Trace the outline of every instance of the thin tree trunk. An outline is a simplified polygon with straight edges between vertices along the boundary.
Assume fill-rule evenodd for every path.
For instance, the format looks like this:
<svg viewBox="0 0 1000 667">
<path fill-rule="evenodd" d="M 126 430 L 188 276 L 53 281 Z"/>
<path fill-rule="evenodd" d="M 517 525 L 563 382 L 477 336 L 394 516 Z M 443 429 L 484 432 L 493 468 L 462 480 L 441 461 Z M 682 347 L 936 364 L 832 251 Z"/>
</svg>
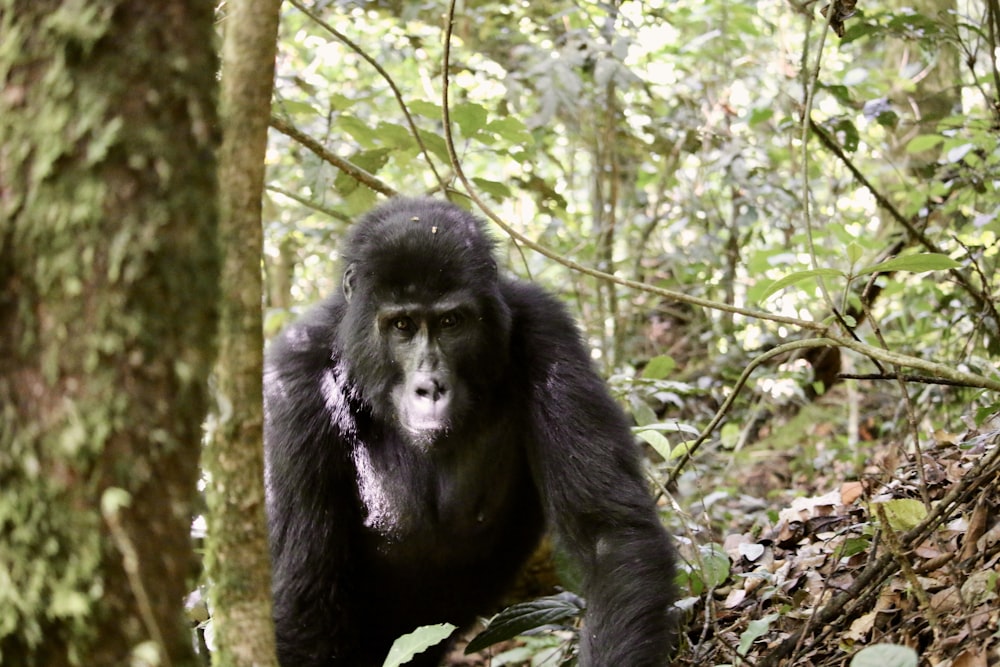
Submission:
<svg viewBox="0 0 1000 667">
<path fill-rule="evenodd" d="M 204 464 L 209 476 L 207 495 L 209 514 L 209 535 L 206 565 L 210 582 L 216 643 L 213 665 L 278 665 L 275 656 L 267 533 L 264 506 L 262 432 L 262 235 L 261 204 L 280 0 L 246 0 L 230 4 L 224 24 L 221 115 L 224 138 L 220 158 L 220 236 L 224 253 L 219 363 L 216 370 L 220 407 L 216 427 L 204 454 Z"/>
</svg>

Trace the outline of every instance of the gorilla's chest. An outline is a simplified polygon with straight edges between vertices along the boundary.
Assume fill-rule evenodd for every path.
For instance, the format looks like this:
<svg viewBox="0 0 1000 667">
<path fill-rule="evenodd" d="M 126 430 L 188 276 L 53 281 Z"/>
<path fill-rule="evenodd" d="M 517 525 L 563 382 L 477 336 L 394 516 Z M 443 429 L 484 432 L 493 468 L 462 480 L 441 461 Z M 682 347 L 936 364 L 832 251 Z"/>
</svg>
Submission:
<svg viewBox="0 0 1000 667">
<path fill-rule="evenodd" d="M 382 557 L 394 560 L 432 553 L 446 560 L 450 552 L 468 555 L 471 539 L 488 550 L 505 530 L 510 506 L 516 502 L 516 489 L 527 481 L 528 472 L 519 448 L 504 438 L 495 437 L 450 447 L 447 452 L 419 452 L 404 444 L 377 450 L 358 448 L 354 455 L 359 497 L 365 530 L 372 544 Z"/>
</svg>

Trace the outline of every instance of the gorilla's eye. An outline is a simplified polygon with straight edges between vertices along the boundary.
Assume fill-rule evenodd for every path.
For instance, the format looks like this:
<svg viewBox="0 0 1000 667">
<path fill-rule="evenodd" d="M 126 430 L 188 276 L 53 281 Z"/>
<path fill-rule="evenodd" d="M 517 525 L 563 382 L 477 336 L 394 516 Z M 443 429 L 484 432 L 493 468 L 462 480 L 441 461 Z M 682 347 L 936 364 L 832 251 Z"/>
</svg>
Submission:
<svg viewBox="0 0 1000 667">
<path fill-rule="evenodd" d="M 402 332 L 408 332 L 413 330 L 413 323 L 411 319 L 407 317 L 396 317 L 391 322 L 391 326 L 396 330 Z"/>
<path fill-rule="evenodd" d="M 446 329 L 455 327 L 459 325 L 461 320 L 460 316 L 456 313 L 446 313 L 440 318 L 439 323 L 440 327 Z"/>
</svg>

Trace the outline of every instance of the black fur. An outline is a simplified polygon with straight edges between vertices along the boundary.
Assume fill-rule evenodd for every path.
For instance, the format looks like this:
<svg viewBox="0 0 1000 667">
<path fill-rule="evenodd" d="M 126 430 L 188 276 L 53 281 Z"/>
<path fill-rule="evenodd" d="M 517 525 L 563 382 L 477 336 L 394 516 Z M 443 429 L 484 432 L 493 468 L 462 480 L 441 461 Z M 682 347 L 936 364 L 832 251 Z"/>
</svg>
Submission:
<svg viewBox="0 0 1000 667">
<path fill-rule="evenodd" d="M 447 621 L 463 626 L 492 609 L 548 525 L 582 572 L 588 607 L 581 643 L 581 665 L 593 667 L 652 667 L 666 664 L 675 637 L 671 614 L 674 555 L 642 478 L 626 418 L 594 370 L 573 321 L 558 301 L 532 284 L 499 277 L 482 221 L 450 204 L 427 199 L 396 199 L 366 215 L 356 226 L 343 253 L 345 272 L 343 288 L 287 329 L 269 346 L 265 374 L 265 431 L 268 499 L 279 655 L 282 666 L 379 667 L 395 638 L 422 625 Z M 443 655 L 441 648 L 418 656 L 413 665 L 436 665 Z"/>
</svg>

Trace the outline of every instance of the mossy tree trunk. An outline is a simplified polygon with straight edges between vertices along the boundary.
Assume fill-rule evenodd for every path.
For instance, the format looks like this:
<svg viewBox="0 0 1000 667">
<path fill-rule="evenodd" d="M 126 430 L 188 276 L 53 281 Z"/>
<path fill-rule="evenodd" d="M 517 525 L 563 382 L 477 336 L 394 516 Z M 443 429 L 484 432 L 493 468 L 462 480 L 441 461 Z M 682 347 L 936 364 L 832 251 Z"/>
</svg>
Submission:
<svg viewBox="0 0 1000 667">
<path fill-rule="evenodd" d="M 203 459 L 210 480 L 206 494 L 209 512 L 209 533 L 206 564 L 210 585 L 216 644 L 213 665 L 276 665 L 263 482 L 262 418 L 262 237 L 261 202 L 280 0 L 246 0 L 229 4 L 224 26 L 221 108 L 223 142 L 220 157 L 220 235 L 224 252 L 219 360 L 216 375 L 220 406 Z"/>
<path fill-rule="evenodd" d="M 159 664 L 176 666 L 194 664 L 191 635 L 183 619 L 183 601 L 194 567 L 190 530 L 206 395 L 205 381 L 214 356 L 218 273 L 215 149 L 217 66 L 212 4 L 197 0 L 0 0 L 0 661 L 4 665 L 30 666 Z"/>
</svg>

